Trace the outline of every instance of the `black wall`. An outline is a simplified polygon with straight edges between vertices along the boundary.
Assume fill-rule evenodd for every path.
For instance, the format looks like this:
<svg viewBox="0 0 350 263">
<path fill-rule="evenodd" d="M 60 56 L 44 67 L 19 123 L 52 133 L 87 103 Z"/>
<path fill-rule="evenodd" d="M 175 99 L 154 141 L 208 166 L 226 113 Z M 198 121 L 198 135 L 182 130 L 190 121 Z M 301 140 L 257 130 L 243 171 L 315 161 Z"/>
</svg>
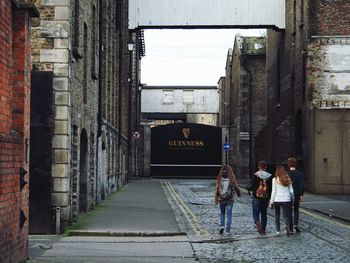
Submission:
<svg viewBox="0 0 350 263">
<path fill-rule="evenodd" d="M 47 72 L 33 71 L 31 78 L 31 96 L 30 151 L 30 194 L 29 198 L 30 206 L 30 226 L 29 233 L 46 234 L 51 233 L 51 192 L 52 188 L 51 177 L 52 153 L 53 119 L 53 76 L 52 72 Z"/>
<path fill-rule="evenodd" d="M 176 123 L 178 124 L 161 125 L 151 129 L 151 177 L 172 177 L 179 178 L 183 177 L 198 178 L 209 177 L 214 179 L 221 165 L 222 147 L 221 128 L 202 124 L 184 123 Z"/>
</svg>

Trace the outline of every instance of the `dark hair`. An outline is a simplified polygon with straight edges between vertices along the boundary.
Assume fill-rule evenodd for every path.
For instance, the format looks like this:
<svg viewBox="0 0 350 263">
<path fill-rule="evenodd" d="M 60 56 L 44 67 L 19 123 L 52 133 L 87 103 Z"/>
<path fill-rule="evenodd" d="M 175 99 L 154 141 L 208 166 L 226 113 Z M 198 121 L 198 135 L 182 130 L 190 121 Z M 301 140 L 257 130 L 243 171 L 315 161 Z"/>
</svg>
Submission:
<svg viewBox="0 0 350 263">
<path fill-rule="evenodd" d="M 232 178 L 234 175 L 233 171 L 231 166 L 227 164 L 226 164 L 222 166 L 217 176 L 217 178 L 219 178 L 223 177 L 222 175 L 224 170 L 226 171 L 227 177 Z"/>
<path fill-rule="evenodd" d="M 288 167 L 291 167 L 296 168 L 297 166 L 297 160 L 294 158 L 289 158 L 288 161 Z"/>
<path fill-rule="evenodd" d="M 262 170 L 266 170 L 267 166 L 267 162 L 263 160 L 261 160 L 260 162 L 259 160 L 258 168 Z"/>
</svg>

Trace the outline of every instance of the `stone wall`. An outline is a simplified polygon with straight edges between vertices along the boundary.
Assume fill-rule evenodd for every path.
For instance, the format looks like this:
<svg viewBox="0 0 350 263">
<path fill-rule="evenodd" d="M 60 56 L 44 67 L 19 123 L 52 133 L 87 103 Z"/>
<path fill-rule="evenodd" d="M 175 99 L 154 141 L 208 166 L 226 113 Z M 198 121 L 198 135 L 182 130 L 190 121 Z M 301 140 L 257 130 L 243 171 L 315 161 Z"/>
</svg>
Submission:
<svg viewBox="0 0 350 263">
<path fill-rule="evenodd" d="M 255 145 L 255 138 L 265 125 L 267 112 L 266 107 L 266 97 L 267 93 L 266 88 L 265 60 L 266 38 L 236 36 L 233 54 L 232 65 L 231 98 L 230 103 L 232 126 L 230 124 L 229 141 L 233 148 L 229 153 L 229 160 L 239 177 L 245 178 L 249 177 L 249 173 L 256 167 L 255 163 L 254 152 L 261 151 Z"/>
<path fill-rule="evenodd" d="M 52 188 L 51 201 L 52 225 L 55 221 L 56 208 L 60 208 L 61 232 L 70 223 L 76 221 L 80 213 L 87 212 L 98 202 L 122 186 L 126 180 L 128 153 L 128 107 L 124 107 L 128 102 L 127 68 L 119 64 L 125 63 L 128 56 L 127 49 L 127 5 L 125 1 L 78 0 L 74 1 L 36 0 L 36 4 L 40 8 L 41 18 L 36 20 L 32 28 L 35 37 L 32 43 L 33 69 L 37 71 L 48 71 L 53 72 L 53 84 L 54 102 L 52 150 Z"/>
</svg>

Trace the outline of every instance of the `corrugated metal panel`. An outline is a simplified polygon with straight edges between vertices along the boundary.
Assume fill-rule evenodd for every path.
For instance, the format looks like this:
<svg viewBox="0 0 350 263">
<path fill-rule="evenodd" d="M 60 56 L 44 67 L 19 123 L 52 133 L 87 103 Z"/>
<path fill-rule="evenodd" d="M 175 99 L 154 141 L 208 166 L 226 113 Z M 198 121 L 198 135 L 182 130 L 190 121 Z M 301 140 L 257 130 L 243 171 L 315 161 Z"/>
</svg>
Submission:
<svg viewBox="0 0 350 263">
<path fill-rule="evenodd" d="M 285 0 L 129 0 L 129 29 L 133 29 L 139 27 L 155 28 L 168 27 L 235 27 L 272 27 L 285 28 Z"/>
</svg>

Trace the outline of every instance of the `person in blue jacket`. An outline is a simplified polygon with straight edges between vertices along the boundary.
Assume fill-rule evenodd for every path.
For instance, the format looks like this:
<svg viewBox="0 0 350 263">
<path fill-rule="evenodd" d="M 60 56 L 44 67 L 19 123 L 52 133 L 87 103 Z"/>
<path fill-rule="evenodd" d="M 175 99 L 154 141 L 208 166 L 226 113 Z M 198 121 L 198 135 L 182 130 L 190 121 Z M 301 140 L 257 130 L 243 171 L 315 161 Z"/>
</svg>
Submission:
<svg viewBox="0 0 350 263">
<path fill-rule="evenodd" d="M 293 213 L 293 222 L 290 227 L 290 230 L 293 231 L 293 226 L 296 232 L 300 232 L 299 223 L 299 212 L 300 202 L 302 202 L 304 193 L 304 174 L 300 171 L 296 169 L 297 165 L 297 160 L 294 158 L 289 158 L 288 161 L 288 165 L 289 169 L 288 174 L 292 181 L 293 188 L 294 192 Z"/>
</svg>

